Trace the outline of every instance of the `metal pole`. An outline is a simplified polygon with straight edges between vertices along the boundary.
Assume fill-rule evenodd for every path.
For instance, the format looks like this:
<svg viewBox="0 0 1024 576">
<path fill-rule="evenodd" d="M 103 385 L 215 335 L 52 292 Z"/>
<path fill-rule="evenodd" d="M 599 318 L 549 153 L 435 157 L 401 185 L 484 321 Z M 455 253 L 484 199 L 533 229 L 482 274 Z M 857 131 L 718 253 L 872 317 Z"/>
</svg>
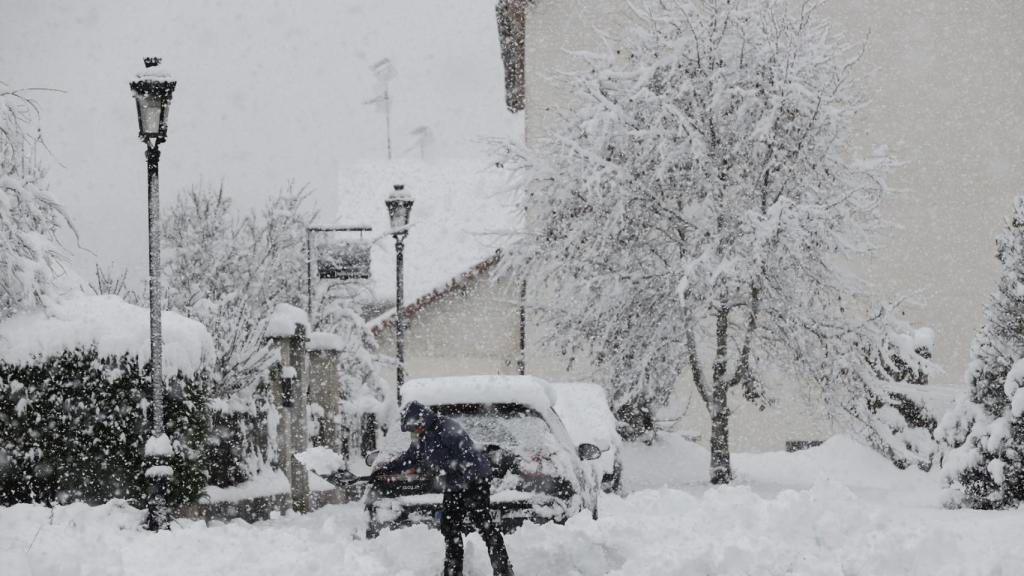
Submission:
<svg viewBox="0 0 1024 576">
<path fill-rule="evenodd" d="M 399 405 L 401 402 L 401 389 L 405 380 L 404 350 L 405 322 L 403 307 L 404 285 L 403 271 L 404 263 L 404 244 L 405 232 L 394 235 L 396 243 L 396 348 L 398 364 L 396 371 L 396 394 Z"/>
<path fill-rule="evenodd" d="M 390 117 L 390 104 L 389 91 L 387 87 L 385 87 L 384 97 L 386 112 L 387 151 L 387 155 L 389 162 L 392 158 L 392 153 L 391 136 L 390 132 L 391 128 Z"/>
<path fill-rule="evenodd" d="M 149 249 L 150 328 L 151 350 L 151 382 L 153 397 L 153 436 L 158 437 L 164 434 L 163 409 L 161 295 L 160 239 L 161 235 L 159 201 L 158 169 L 160 154 L 157 142 L 148 141 L 146 153 L 148 171 Z"/>
<path fill-rule="evenodd" d="M 307 268 L 307 314 L 311 329 L 314 325 L 313 316 L 313 267 L 312 240 L 313 228 L 307 226 L 306 233 L 306 246 Z"/>
<path fill-rule="evenodd" d="M 164 389 L 162 375 L 161 278 L 160 257 L 160 247 L 161 229 L 160 223 L 158 170 L 160 154 L 157 140 L 148 140 L 146 153 L 148 178 L 149 261 L 151 370 L 151 386 L 153 399 L 153 414 L 152 437 L 158 438 L 164 435 Z M 170 515 L 167 505 L 168 477 L 157 475 L 151 478 L 153 492 L 148 503 L 147 527 L 151 530 L 165 530 L 169 526 Z M 167 465 L 160 456 L 156 462 Z"/>
<path fill-rule="evenodd" d="M 519 325 L 519 353 L 517 365 L 519 375 L 526 375 L 526 308 L 525 304 L 526 300 L 526 283 L 524 280 L 520 286 Z"/>
</svg>

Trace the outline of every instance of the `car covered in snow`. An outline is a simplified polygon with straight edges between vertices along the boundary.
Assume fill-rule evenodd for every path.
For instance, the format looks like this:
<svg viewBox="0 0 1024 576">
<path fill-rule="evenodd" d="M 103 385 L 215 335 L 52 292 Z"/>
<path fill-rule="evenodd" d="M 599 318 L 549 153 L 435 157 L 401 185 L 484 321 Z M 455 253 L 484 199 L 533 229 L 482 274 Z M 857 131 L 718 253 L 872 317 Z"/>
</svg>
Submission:
<svg viewBox="0 0 1024 576">
<path fill-rule="evenodd" d="M 597 446 L 602 452 L 601 457 L 583 463 L 591 472 L 605 492 L 619 493 L 621 489 L 622 461 L 622 439 L 617 430 L 617 422 L 610 408 L 605 390 L 598 384 L 586 382 L 565 382 L 552 384 L 556 394 L 554 409 L 564 424 L 572 439 L 576 444 L 587 443 Z"/>
<path fill-rule="evenodd" d="M 527 521 L 542 523 L 551 521 L 561 523 L 578 513 L 587 512 L 596 518 L 599 486 L 582 461 L 600 457 L 600 449 L 592 444 L 575 444 L 554 409 L 555 395 L 548 382 L 530 376 L 465 376 L 411 380 L 402 387 L 403 402 L 418 401 L 441 415 L 458 421 L 489 460 L 494 474 L 491 483 L 491 514 L 503 531 L 510 531 Z M 374 537 L 381 529 L 423 524 L 439 527 L 444 486 L 441 479 L 412 468 L 397 474 L 378 475 L 370 484 L 364 502 L 368 518 L 367 537 Z M 368 457 L 378 464 L 390 461 L 400 455 L 409 445 L 412 437 L 394 427 L 384 439 L 379 453 Z"/>
</svg>

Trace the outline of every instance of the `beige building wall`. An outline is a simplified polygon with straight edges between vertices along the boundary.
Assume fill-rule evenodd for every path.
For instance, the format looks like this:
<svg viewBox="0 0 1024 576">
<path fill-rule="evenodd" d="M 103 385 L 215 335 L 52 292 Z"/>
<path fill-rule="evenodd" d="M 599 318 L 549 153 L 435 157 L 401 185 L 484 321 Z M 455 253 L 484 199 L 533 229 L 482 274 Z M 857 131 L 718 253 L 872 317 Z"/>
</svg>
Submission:
<svg viewBox="0 0 1024 576">
<path fill-rule="evenodd" d="M 406 379 L 445 376 L 483 374 L 516 374 L 518 369 L 517 361 L 519 354 L 519 320 L 518 293 L 512 293 L 505 284 L 493 284 L 489 270 L 468 281 L 462 288 L 451 291 L 436 301 L 424 307 L 409 318 L 406 336 Z M 395 353 L 395 334 L 393 326 L 388 326 L 377 336 L 381 354 L 394 357 Z M 385 369 L 383 376 L 392 386 L 395 381 L 395 370 Z"/>
<path fill-rule="evenodd" d="M 519 293 L 505 281 L 495 283 L 487 271 L 465 285 L 416 312 L 409 320 L 406 342 L 407 379 L 458 375 L 518 374 L 519 342 Z M 733 420 L 731 442 L 733 449 L 741 451 L 783 450 L 786 440 L 824 439 L 831 435 L 819 412 L 795 405 L 795 393 L 785 395 L 780 405 L 762 412 L 747 403 L 737 393 L 731 400 L 736 416 Z M 534 316 L 528 321 L 526 339 L 526 372 L 552 382 L 571 381 L 594 381 L 585 358 L 572 363 L 556 351 L 544 346 L 543 333 Z M 682 417 L 676 427 L 696 436 L 706 445 L 710 423 L 707 412 L 692 386 L 685 382 L 680 385 L 678 401 L 667 413 Z M 381 353 L 390 356 L 395 354 L 393 327 L 388 327 L 377 336 Z M 395 369 L 386 368 L 383 375 L 392 386 L 395 380 Z"/>
</svg>

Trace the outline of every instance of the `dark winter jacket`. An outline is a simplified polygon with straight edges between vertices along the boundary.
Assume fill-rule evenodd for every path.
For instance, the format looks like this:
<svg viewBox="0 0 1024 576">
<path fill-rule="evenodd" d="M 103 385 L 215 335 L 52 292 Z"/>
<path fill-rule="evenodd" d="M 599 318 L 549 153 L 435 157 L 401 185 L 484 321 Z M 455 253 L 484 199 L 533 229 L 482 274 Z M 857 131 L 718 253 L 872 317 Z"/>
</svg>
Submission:
<svg viewBox="0 0 1024 576">
<path fill-rule="evenodd" d="M 424 431 L 420 436 L 404 453 L 380 468 L 379 472 L 394 473 L 416 466 L 443 479 L 446 491 L 462 491 L 473 481 L 489 479 L 493 474 L 487 460 L 475 447 L 472 440 L 459 423 L 451 419 L 438 415 L 428 408 L 413 400 L 406 408 L 403 414 L 403 429 L 412 429 L 406 422 L 415 422 L 422 425 Z"/>
</svg>

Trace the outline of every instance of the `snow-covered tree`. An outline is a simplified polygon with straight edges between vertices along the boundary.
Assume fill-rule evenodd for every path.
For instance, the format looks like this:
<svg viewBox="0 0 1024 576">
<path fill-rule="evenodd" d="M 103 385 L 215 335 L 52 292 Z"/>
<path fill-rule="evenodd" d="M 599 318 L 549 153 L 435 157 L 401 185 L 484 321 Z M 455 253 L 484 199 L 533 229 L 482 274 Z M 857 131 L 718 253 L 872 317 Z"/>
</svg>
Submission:
<svg viewBox="0 0 1024 576">
<path fill-rule="evenodd" d="M 275 306 L 282 302 L 305 309 L 307 268 L 305 247 L 307 226 L 313 222 L 316 213 L 308 205 L 309 191 L 288 187 L 269 199 L 261 210 L 239 215 L 222 188 L 199 185 L 184 192 L 172 206 L 164 224 L 164 264 L 168 307 L 204 323 L 214 339 L 216 356 L 213 366 L 211 398 L 213 442 L 209 446 L 212 483 L 224 486 L 244 481 L 271 461 L 274 448 L 265 429 L 271 407 L 265 374 L 275 357 L 265 337 L 268 320 Z M 322 285 L 316 292 L 316 308 L 321 311 L 314 329 L 332 332 L 346 337 L 354 330 L 366 329 L 361 319 L 354 323 L 346 307 L 351 294 L 346 286 Z M 371 353 L 358 338 L 346 338 L 346 354 L 360 360 Z M 374 382 L 375 365 L 364 366 L 353 360 L 345 366 L 352 365 L 359 382 Z M 99 278 L 98 286 L 111 284 Z"/>
<path fill-rule="evenodd" d="M 946 450 L 943 460 L 943 471 L 946 478 L 963 496 L 963 503 L 976 508 L 1001 508 L 1019 505 L 1024 499 L 1024 382 L 1024 196 L 1016 200 L 1014 213 L 1005 231 L 997 242 L 997 257 L 1002 266 L 1002 275 L 986 309 L 986 321 L 976 335 L 971 348 L 971 359 L 966 374 L 969 391 L 942 420 L 935 435 Z"/>
<path fill-rule="evenodd" d="M 851 126 L 862 102 L 852 87 L 851 69 L 859 53 L 838 42 L 811 5 L 757 0 L 654 3 L 635 10 L 638 27 L 619 40 L 616 54 L 584 54 L 583 72 L 566 78 L 575 99 L 546 139 L 532 149 L 516 148 L 505 163 L 519 168 L 521 208 L 529 230 L 504 259 L 506 271 L 526 277 L 535 310 L 547 318 L 551 341 L 562 349 L 587 356 L 607 382 L 618 406 L 638 397 L 665 398 L 681 377 L 691 380 L 711 415 L 711 481 L 728 482 L 732 477 L 728 442 L 731 389 L 763 407 L 773 401 L 773 387 L 784 379 L 799 383 L 836 418 L 900 465 L 928 463 L 930 434 L 909 427 L 884 389 L 894 351 L 912 371 L 928 366 L 908 343 L 912 328 L 897 319 L 896 307 L 877 303 L 845 265 L 849 257 L 869 252 L 879 222 L 879 203 L 887 189 L 882 178 L 892 161 L 882 153 L 865 156 L 850 143 Z"/>
<path fill-rule="evenodd" d="M 265 324 L 274 306 L 281 302 L 304 307 L 306 268 L 304 251 L 306 226 L 313 221 L 314 213 L 304 206 L 309 194 L 306 190 L 289 187 L 270 199 L 261 211 L 239 216 L 233 211 L 231 201 L 222 189 L 198 185 L 181 194 L 164 222 L 164 265 L 168 306 L 202 322 L 214 337 L 218 357 L 214 368 L 215 396 L 222 396 L 254 384 L 262 375 L 270 360 L 270 352 L 264 341 Z"/>
<path fill-rule="evenodd" d="M 140 305 L 147 301 L 148 294 L 141 294 L 132 288 L 128 281 L 128 272 L 126 268 L 121 268 L 119 272 L 112 264 L 109 268 L 104 269 L 97 264 L 95 268 L 95 278 L 87 285 L 93 293 L 99 295 L 116 295 L 129 304 Z"/>
<path fill-rule="evenodd" d="M 45 147 L 40 136 L 38 107 L 23 91 L 5 90 L 5 85 L 0 82 L 0 319 L 21 309 L 41 304 L 53 293 L 53 278 L 62 272 L 67 256 L 57 237 L 61 230 L 67 228 L 73 230 L 70 220 L 58 201 L 48 192 L 45 169 L 37 152 Z"/>
<path fill-rule="evenodd" d="M 259 411 L 268 409 L 259 384 L 274 355 L 265 341 L 266 324 L 274 307 L 281 302 L 305 309 L 307 269 L 306 264 L 306 228 L 315 219 L 315 212 L 307 205 L 309 193 L 303 189 L 288 188 L 269 199 L 261 211 L 242 215 L 236 213 L 223 189 L 199 185 L 182 194 L 171 209 L 164 226 L 164 248 L 168 306 L 204 323 L 213 335 L 217 356 L 214 366 L 214 398 L 230 400 L 215 405 L 245 411 L 260 421 Z M 339 281 L 318 281 L 315 289 L 315 330 L 333 333 L 344 341 L 338 364 L 350 399 L 359 400 L 349 407 L 356 411 L 375 410 L 386 398 L 383 380 L 379 377 L 376 344 L 356 310 L 368 294 L 367 286 Z M 238 435 L 234 426 L 224 426 L 224 435 Z M 239 474 L 232 472 L 223 475 L 237 478 Z"/>
</svg>

